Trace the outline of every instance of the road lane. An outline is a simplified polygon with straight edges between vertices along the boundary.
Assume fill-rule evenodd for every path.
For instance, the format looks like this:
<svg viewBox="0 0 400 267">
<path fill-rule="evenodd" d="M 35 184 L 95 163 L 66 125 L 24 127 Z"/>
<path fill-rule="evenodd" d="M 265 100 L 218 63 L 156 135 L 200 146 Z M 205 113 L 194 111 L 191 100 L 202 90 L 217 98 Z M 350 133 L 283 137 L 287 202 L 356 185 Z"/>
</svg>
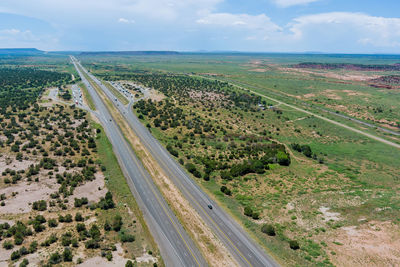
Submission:
<svg viewBox="0 0 400 267">
<path fill-rule="evenodd" d="M 83 74 L 78 66 L 80 65 L 73 56 L 71 59 L 81 78 L 92 97 L 97 109 L 97 116 L 101 122 L 112 145 L 121 167 L 126 177 L 129 177 L 128 182 L 149 227 L 160 249 L 163 259 L 167 266 L 207 266 L 207 263 L 193 242 L 182 227 L 177 219 L 162 197 L 160 192 L 143 166 L 134 153 L 132 149 L 125 139 L 121 131 L 98 94 Z"/>
<path fill-rule="evenodd" d="M 229 251 L 242 266 L 278 266 L 278 264 L 268 256 L 264 250 L 257 244 L 249 236 L 236 221 L 214 202 L 191 178 L 187 173 L 172 157 L 166 150 L 151 134 L 141 123 L 133 113 L 131 109 L 131 104 L 127 107 L 115 100 L 115 96 L 94 76 L 86 71 L 89 76 L 104 92 L 114 104 L 127 121 L 135 133 L 140 139 L 143 144 L 157 161 L 172 182 L 177 186 L 184 196 L 192 205 L 202 218 L 228 249 Z M 213 205 L 212 211 L 206 206 Z"/>
</svg>

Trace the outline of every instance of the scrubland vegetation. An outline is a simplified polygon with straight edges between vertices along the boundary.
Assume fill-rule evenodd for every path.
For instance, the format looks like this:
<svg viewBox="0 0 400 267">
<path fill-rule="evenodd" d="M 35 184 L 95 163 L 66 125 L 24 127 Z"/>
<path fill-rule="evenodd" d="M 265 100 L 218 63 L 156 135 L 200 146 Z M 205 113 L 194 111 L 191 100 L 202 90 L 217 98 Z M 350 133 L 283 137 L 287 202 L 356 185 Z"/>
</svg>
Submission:
<svg viewBox="0 0 400 267">
<path fill-rule="evenodd" d="M 112 150 L 111 146 L 101 127 L 92 122 L 88 112 L 72 106 L 62 105 L 39 99 L 47 87 L 62 87 L 71 81 L 71 74 L 30 68 L 0 69 L 1 92 L 0 103 L 0 168 L 1 172 L 0 185 L 0 263 L 21 266 L 35 265 L 44 266 L 58 265 L 71 266 L 84 262 L 99 264 L 115 260 L 121 264 L 125 264 L 129 260 L 140 266 L 153 266 L 153 262 L 141 262 L 140 257 L 153 250 L 151 259 L 155 262 L 160 260 L 157 249 L 146 227 Z"/>
</svg>

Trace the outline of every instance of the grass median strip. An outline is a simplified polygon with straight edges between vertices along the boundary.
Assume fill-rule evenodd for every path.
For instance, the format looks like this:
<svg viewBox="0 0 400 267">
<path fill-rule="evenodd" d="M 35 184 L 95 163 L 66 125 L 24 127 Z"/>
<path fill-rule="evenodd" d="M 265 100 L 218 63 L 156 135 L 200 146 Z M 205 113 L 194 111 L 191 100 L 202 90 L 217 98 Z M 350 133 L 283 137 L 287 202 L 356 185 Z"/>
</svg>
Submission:
<svg viewBox="0 0 400 267">
<path fill-rule="evenodd" d="M 96 110 L 96 108 L 94 104 L 93 100 L 88 91 L 84 83 L 81 82 L 78 84 L 81 89 L 82 89 L 85 100 L 85 101 L 91 110 Z"/>
<path fill-rule="evenodd" d="M 122 95 L 119 91 L 112 86 L 112 85 L 105 81 L 102 81 L 102 82 L 113 94 L 114 95 L 125 105 L 127 105 L 129 102 L 126 97 Z"/>
</svg>

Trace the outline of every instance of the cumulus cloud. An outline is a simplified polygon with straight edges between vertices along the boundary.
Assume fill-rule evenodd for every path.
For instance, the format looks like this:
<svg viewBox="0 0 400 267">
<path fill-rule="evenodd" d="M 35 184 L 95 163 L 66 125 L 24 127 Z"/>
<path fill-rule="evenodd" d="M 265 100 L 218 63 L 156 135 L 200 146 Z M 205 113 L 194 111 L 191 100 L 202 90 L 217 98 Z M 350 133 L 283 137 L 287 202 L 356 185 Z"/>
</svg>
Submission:
<svg viewBox="0 0 400 267">
<path fill-rule="evenodd" d="M 204 0 L 200 1 L 196 0 L 102 0 L 71 0 L 67 1 L 41 0 L 30 1 L 22 0 L 2 0 L 0 3 L 0 11 L 30 16 L 35 13 L 43 19 L 49 19 L 61 22 L 67 20 L 69 24 L 74 23 L 71 17 L 80 17 L 78 24 L 83 20 L 90 22 L 98 23 L 107 19 L 118 17 L 126 18 L 133 15 L 136 18 L 140 16 L 157 20 L 173 20 L 183 16 L 192 16 L 202 10 L 213 10 L 217 4 L 224 0 Z"/>
<path fill-rule="evenodd" d="M 35 42 L 40 40 L 40 38 L 39 38 L 33 34 L 32 33 L 30 30 L 26 30 L 22 31 L 21 30 L 12 28 L 13 29 L 4 29 L 0 30 L 0 40 L 6 41 L 4 40 L 11 41 L 31 41 Z"/>
<path fill-rule="evenodd" d="M 125 18 L 119 18 L 118 21 L 120 23 L 128 24 L 132 24 L 136 22 L 134 20 L 130 20 Z"/>
<path fill-rule="evenodd" d="M 30 47 L 39 47 L 43 49 L 53 49 L 58 46 L 58 40 L 56 37 L 47 35 L 36 34 L 30 30 L 24 30 L 12 28 L 0 29 L 0 39 L 1 47 L 19 47 L 23 48 Z"/>
<path fill-rule="evenodd" d="M 319 0 L 272 0 L 277 6 L 285 8 L 288 7 L 299 5 L 305 5 L 314 2 L 321 1 Z"/>
<path fill-rule="evenodd" d="M 296 17 L 290 25 L 290 30 L 296 40 L 307 39 L 314 35 L 314 39 L 326 40 L 331 42 L 346 43 L 370 44 L 379 47 L 393 47 L 400 46 L 400 18 L 389 18 L 372 16 L 361 13 L 339 12 L 333 12 L 329 13 L 325 13 Z"/>
<path fill-rule="evenodd" d="M 197 23 L 203 25 L 209 25 L 213 27 L 225 28 L 226 30 L 235 31 L 244 31 L 248 34 L 252 34 L 252 36 L 247 35 L 244 39 L 251 40 L 255 40 L 261 38 L 265 38 L 266 34 L 279 32 L 283 29 L 276 24 L 272 22 L 270 18 L 264 14 L 256 15 L 242 14 L 220 13 L 210 13 L 196 20 Z"/>
</svg>

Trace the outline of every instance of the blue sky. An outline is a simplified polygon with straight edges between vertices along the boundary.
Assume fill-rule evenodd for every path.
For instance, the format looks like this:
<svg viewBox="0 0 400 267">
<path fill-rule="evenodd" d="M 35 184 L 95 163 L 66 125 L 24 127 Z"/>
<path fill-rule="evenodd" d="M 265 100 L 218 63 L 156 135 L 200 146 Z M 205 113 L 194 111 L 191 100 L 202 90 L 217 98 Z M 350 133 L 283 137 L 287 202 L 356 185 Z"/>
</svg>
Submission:
<svg viewBox="0 0 400 267">
<path fill-rule="evenodd" d="M 204 50 L 219 51 L 301 52 L 368 53 L 393 53 L 400 54 L 400 0 L 249 0 L 245 1 L 231 0 L 54 0 L 1 0 L 0 5 L 0 47 L 34 47 L 48 51 L 61 50 L 167 50 L 190 51 Z"/>
</svg>

